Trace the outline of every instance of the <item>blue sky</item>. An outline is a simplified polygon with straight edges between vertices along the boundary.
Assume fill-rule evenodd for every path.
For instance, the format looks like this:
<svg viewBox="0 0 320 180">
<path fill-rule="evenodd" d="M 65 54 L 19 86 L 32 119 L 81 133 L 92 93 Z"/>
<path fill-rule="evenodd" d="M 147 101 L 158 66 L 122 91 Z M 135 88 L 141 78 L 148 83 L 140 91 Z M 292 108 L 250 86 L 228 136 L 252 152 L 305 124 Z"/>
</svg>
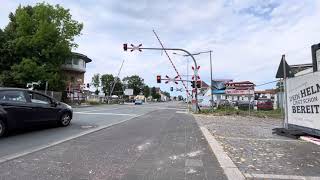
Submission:
<svg viewBox="0 0 320 180">
<path fill-rule="evenodd" d="M 159 86 L 156 82 L 156 75 L 176 76 L 175 72 L 166 56 L 160 52 L 151 51 L 135 52 L 123 52 L 122 44 L 126 42 L 136 44 L 142 43 L 144 47 L 160 47 L 152 31 L 154 28 L 166 47 L 177 47 L 186 49 L 193 53 L 208 50 L 213 50 L 213 78 L 230 78 L 236 80 L 249 80 L 259 84 L 273 80 L 282 54 L 286 54 L 288 64 L 307 63 L 311 62 L 310 46 L 315 43 L 319 43 L 320 37 L 320 25 L 319 21 L 320 13 L 320 1 L 315 0 L 207 0 L 199 1 L 195 0 L 148 0 L 124 1 L 110 0 L 106 1 L 102 0 L 47 0 L 51 4 L 59 4 L 70 10 L 74 19 L 84 23 L 84 28 L 81 36 L 75 39 L 79 46 L 75 51 L 88 55 L 94 61 L 87 66 L 86 82 L 90 82 L 94 73 L 109 73 L 116 74 L 122 60 L 126 60 L 120 77 L 133 74 L 137 74 L 144 78 L 146 83 L 152 86 Z M 8 22 L 8 14 L 20 4 L 25 5 L 43 1 L 27 0 L 0 0 L 0 27 L 3 28 Z M 195 57 L 201 67 L 199 72 L 202 79 L 208 83 L 210 78 L 209 55 L 205 54 Z M 175 56 L 170 53 L 171 57 L 181 75 L 187 73 L 187 58 Z M 163 90 L 169 91 L 170 87 L 182 87 L 181 85 L 169 84 L 170 85 L 160 84 Z M 269 86 L 259 88 L 271 88 Z"/>
</svg>

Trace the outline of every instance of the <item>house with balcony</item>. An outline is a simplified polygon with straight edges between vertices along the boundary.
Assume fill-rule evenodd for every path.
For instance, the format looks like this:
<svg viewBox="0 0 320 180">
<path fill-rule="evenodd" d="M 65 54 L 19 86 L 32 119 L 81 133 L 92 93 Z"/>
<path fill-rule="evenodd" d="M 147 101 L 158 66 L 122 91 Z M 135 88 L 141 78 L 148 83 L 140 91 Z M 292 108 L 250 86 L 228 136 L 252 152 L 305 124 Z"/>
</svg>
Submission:
<svg viewBox="0 0 320 180">
<path fill-rule="evenodd" d="M 61 67 L 63 73 L 66 81 L 66 90 L 68 93 L 68 97 L 71 98 L 77 97 L 78 98 L 83 98 L 83 94 L 81 92 L 84 86 L 84 77 L 86 70 L 87 63 L 89 63 L 93 61 L 85 55 L 84 54 L 78 53 L 73 52 L 73 55 L 71 59 L 67 59 L 63 65 Z"/>
</svg>

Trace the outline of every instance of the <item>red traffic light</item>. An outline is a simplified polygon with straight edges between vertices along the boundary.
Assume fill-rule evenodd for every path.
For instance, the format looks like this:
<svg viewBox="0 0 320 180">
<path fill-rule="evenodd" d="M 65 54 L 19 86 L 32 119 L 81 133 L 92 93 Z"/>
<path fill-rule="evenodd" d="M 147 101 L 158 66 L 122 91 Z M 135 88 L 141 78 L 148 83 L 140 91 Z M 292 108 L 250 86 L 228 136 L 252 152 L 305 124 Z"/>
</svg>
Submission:
<svg viewBox="0 0 320 180">
<path fill-rule="evenodd" d="M 202 86 L 202 81 L 197 81 L 197 88 L 201 88 Z"/>
<path fill-rule="evenodd" d="M 161 76 L 159 75 L 157 75 L 157 83 L 161 83 Z"/>
<path fill-rule="evenodd" d="M 123 48 L 125 52 L 126 50 L 127 52 L 128 46 L 127 44 L 123 44 Z"/>
</svg>

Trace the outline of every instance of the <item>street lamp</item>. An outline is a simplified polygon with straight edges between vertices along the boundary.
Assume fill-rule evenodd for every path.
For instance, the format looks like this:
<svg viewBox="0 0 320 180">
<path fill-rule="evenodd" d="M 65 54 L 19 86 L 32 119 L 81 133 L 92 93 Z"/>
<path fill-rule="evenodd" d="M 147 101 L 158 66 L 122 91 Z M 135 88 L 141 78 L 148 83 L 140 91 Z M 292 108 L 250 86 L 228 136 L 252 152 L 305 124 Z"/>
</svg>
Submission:
<svg viewBox="0 0 320 180">
<path fill-rule="evenodd" d="M 210 55 L 210 72 L 211 80 L 210 78 L 211 82 L 210 82 L 211 84 L 211 89 L 210 87 L 211 93 L 211 105 L 213 109 L 213 93 L 212 88 L 213 86 L 212 81 L 213 77 L 212 72 L 212 50 L 208 50 L 210 51 L 204 51 L 196 53 L 190 54 L 193 56 L 199 55 L 202 54 L 209 53 Z M 184 55 L 180 54 L 174 52 L 173 54 L 187 57 L 191 55 L 188 54 Z"/>
</svg>

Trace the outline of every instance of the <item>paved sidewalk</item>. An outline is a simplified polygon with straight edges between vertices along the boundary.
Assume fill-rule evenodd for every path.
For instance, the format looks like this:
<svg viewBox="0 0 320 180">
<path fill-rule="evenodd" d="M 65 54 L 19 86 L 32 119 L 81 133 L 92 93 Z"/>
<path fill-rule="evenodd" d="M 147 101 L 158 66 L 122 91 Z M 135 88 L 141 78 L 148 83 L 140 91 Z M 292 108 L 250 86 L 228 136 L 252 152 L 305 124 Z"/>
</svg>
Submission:
<svg viewBox="0 0 320 180">
<path fill-rule="evenodd" d="M 250 117 L 226 116 L 214 116 L 196 115 L 196 118 L 200 126 L 206 127 L 221 145 L 226 153 L 240 170 L 245 177 L 249 179 L 320 179 L 320 146 L 305 141 L 292 139 L 272 134 L 272 129 L 276 127 L 281 127 L 281 119 L 270 119 Z"/>
<path fill-rule="evenodd" d="M 177 113 L 176 110 L 157 110 L 118 125 L 71 140 L 49 148 L 9 161 L 0 164 L 0 180 L 22 179 L 31 180 L 72 179 L 70 180 L 95 179 L 120 179 L 141 180 L 145 179 L 184 180 L 188 179 L 222 180 L 226 179 L 222 169 L 207 144 L 192 115 L 181 112 Z"/>
</svg>

